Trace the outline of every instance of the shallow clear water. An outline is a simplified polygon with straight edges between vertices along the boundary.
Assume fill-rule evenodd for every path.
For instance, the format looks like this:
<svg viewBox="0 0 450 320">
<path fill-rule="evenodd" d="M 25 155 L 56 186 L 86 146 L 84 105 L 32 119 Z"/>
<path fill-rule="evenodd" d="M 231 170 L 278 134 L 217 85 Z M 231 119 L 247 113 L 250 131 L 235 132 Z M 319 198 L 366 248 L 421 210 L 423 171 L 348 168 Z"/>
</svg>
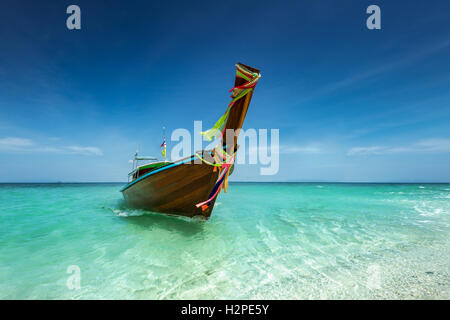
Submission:
<svg viewBox="0 0 450 320">
<path fill-rule="evenodd" d="M 172 217 L 128 209 L 121 199 L 120 184 L 52 184 L 0 185 L 0 299 L 202 299 L 230 298 L 245 299 L 304 299 L 427 298 L 450 299 L 450 184 L 247 184 L 235 183 L 230 185 L 228 193 L 220 195 L 210 220 L 203 221 Z M 81 272 L 81 289 L 69 290 L 66 284 L 69 277 L 67 267 L 77 265 Z"/>
</svg>

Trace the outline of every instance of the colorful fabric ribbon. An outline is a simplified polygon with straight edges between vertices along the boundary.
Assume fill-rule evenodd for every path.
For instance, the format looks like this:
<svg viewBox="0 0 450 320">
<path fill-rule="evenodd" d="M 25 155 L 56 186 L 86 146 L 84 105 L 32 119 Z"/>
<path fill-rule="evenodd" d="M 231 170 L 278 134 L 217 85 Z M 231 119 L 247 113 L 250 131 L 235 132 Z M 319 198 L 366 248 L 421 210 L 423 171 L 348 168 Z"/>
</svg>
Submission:
<svg viewBox="0 0 450 320">
<path fill-rule="evenodd" d="M 195 155 L 207 164 L 215 166 L 220 168 L 221 172 L 219 174 L 219 178 L 216 183 L 214 187 L 207 200 L 196 205 L 196 207 L 201 207 L 203 212 L 209 207 L 211 203 L 223 187 L 225 193 L 228 187 L 228 178 L 231 167 L 233 165 L 236 154 L 235 152 L 232 156 L 227 155 L 226 161 L 215 164 L 208 162 L 201 157 L 197 154 Z M 216 147 L 214 151 L 220 150 Z M 225 155 L 227 153 L 224 151 Z"/>
<path fill-rule="evenodd" d="M 200 133 L 210 142 L 220 132 L 222 137 L 225 130 L 225 125 L 228 119 L 229 113 L 231 109 L 235 102 L 243 97 L 251 91 L 256 85 L 261 75 L 257 73 L 253 73 L 241 66 L 237 64 L 236 66 L 237 70 L 236 72 L 236 76 L 244 79 L 248 81 L 248 82 L 240 86 L 233 87 L 229 92 L 233 92 L 232 96 L 232 100 L 228 106 L 226 111 L 224 115 L 219 118 L 219 119 L 212 128 L 208 130 Z"/>
<path fill-rule="evenodd" d="M 162 156 L 165 158 L 166 158 L 166 144 L 165 137 L 164 135 L 164 140 L 160 147 L 162 148 L 161 151 Z"/>
</svg>

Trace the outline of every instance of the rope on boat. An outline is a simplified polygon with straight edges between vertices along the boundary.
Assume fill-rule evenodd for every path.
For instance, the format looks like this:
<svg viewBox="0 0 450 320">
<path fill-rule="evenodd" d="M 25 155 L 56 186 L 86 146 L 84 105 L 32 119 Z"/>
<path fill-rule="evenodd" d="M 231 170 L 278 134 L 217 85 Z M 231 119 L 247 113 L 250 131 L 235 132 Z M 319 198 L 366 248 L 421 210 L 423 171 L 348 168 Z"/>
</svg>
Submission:
<svg viewBox="0 0 450 320">
<path fill-rule="evenodd" d="M 220 133 L 220 137 L 223 137 L 226 128 L 225 127 L 231 109 L 236 102 L 253 90 L 261 76 L 260 74 L 252 72 L 237 64 L 236 76 L 248 81 L 242 85 L 233 87 L 229 92 L 233 92 L 231 96 L 233 98 L 227 108 L 225 113 L 216 123 L 211 129 L 201 133 L 206 139 L 210 141 Z M 205 163 L 214 167 L 213 173 L 214 172 L 219 169 L 219 177 L 211 193 L 206 201 L 196 204 L 197 208 L 201 207 L 203 212 L 207 209 L 218 194 L 224 189 L 224 192 L 227 192 L 228 184 L 228 177 L 236 156 L 236 151 L 231 155 L 230 155 L 218 145 L 213 150 L 213 154 L 215 162 L 214 164 L 204 159 L 203 157 L 196 153 L 195 155 Z"/>
</svg>

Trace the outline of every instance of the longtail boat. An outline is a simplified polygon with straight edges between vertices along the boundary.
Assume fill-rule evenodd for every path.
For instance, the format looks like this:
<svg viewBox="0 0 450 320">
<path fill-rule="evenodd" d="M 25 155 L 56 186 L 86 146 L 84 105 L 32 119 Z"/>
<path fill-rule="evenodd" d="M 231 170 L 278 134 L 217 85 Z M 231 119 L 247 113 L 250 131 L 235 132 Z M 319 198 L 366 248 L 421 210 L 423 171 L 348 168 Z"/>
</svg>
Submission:
<svg viewBox="0 0 450 320">
<path fill-rule="evenodd" d="M 261 76 L 259 70 L 239 63 L 236 66 L 236 77 L 234 87 L 230 90 L 232 99 L 225 113 L 210 130 L 200 133 L 210 142 L 213 138 L 221 138 L 219 144 L 212 150 L 204 150 L 186 158 L 174 162 L 166 161 L 159 161 L 140 166 L 136 166 L 129 175 L 129 182 L 121 190 L 125 200 L 130 206 L 161 213 L 192 217 L 197 216 L 210 217 L 217 197 L 221 190 L 227 191 L 229 174 L 233 171 L 236 154 L 238 148 L 237 139 L 245 118 L 256 84 Z M 138 157 L 136 152 L 134 161 L 145 160 L 155 160 L 151 158 Z M 230 128 L 236 133 L 231 137 L 227 134 Z M 165 141 L 161 147 L 165 146 Z"/>
</svg>

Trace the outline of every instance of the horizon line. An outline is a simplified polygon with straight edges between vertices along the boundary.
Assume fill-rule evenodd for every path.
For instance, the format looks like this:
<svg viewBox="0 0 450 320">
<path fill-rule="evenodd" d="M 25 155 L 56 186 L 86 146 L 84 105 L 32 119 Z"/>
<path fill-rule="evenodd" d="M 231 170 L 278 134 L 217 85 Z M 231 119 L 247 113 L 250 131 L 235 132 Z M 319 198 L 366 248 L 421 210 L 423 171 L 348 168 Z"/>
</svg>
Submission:
<svg viewBox="0 0 450 320">
<path fill-rule="evenodd" d="M 446 182 L 430 181 L 427 182 L 423 181 L 408 182 L 402 181 L 230 181 L 230 183 L 293 183 L 326 184 L 450 184 L 450 181 Z M 51 182 L 47 181 L 30 182 L 25 181 L 21 182 L 0 182 L 0 184 L 127 184 L 130 182 L 112 181 L 55 181 Z"/>
</svg>

